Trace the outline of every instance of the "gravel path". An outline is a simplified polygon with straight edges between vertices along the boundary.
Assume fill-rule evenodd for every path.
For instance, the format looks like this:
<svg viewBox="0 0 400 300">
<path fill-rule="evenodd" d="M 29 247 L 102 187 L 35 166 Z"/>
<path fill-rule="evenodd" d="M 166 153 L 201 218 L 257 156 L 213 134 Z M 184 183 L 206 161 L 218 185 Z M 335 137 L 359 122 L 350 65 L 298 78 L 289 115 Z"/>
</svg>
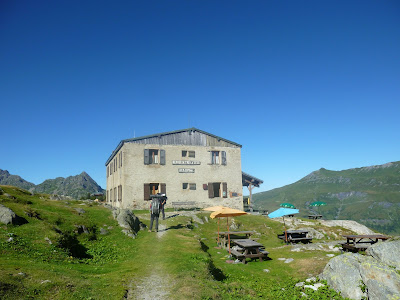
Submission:
<svg viewBox="0 0 400 300">
<path fill-rule="evenodd" d="M 133 282 L 124 299 L 133 300 L 139 299 L 142 300 L 165 299 L 169 299 L 170 291 L 172 286 L 171 281 L 168 275 L 162 270 L 161 270 L 156 266 L 150 266 L 149 264 L 148 268 L 154 268 L 149 276 L 143 278 L 137 282 Z M 167 229 L 165 224 L 159 224 L 159 229 L 156 235 L 160 242 L 167 232 Z"/>
</svg>

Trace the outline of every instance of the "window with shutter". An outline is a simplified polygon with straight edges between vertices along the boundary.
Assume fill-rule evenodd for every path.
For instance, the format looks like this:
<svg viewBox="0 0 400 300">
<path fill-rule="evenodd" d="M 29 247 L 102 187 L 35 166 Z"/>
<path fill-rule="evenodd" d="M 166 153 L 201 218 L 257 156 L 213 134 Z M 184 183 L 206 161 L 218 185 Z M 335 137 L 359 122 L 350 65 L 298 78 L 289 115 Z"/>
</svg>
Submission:
<svg viewBox="0 0 400 300">
<path fill-rule="evenodd" d="M 222 162 L 221 163 L 222 165 L 226 165 L 227 164 L 226 159 L 226 152 L 225 151 L 221 151 L 221 158 Z"/>
<path fill-rule="evenodd" d="M 150 164 L 150 150 L 148 149 L 144 149 L 144 164 L 146 165 Z"/>
<path fill-rule="evenodd" d="M 150 184 L 146 184 L 145 182 L 144 187 L 144 200 L 150 200 Z"/>
<path fill-rule="evenodd" d="M 225 181 L 223 184 L 222 182 L 223 188 L 223 193 L 222 194 L 223 198 L 227 198 L 227 184 Z"/>
<path fill-rule="evenodd" d="M 213 183 L 208 183 L 208 194 L 209 198 L 214 198 L 214 194 Z"/>
<path fill-rule="evenodd" d="M 166 194 L 166 184 L 165 183 L 161 183 L 161 192 L 162 194 Z"/>
<path fill-rule="evenodd" d="M 161 165 L 165 165 L 166 158 L 165 151 L 166 150 L 160 150 L 160 163 Z"/>
</svg>

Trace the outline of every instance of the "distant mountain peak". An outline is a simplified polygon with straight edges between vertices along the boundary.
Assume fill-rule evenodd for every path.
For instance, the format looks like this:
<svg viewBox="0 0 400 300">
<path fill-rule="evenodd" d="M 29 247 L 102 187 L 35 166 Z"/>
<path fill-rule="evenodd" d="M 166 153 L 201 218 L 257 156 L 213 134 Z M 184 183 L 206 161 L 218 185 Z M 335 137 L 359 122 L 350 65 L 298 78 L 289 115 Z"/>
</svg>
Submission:
<svg viewBox="0 0 400 300">
<path fill-rule="evenodd" d="M 0 169 L 0 185 L 10 185 L 22 188 L 28 190 L 33 190 L 37 192 L 44 193 L 61 195 L 68 196 L 78 199 L 83 196 L 86 196 L 89 192 L 90 194 L 97 193 L 103 193 L 104 191 L 90 176 L 89 174 L 84 171 L 81 174 L 73 176 L 70 176 L 66 178 L 62 177 L 58 177 L 54 179 L 48 179 L 37 185 L 26 181 L 19 176 L 15 175 L 10 175 L 8 171 Z"/>
</svg>

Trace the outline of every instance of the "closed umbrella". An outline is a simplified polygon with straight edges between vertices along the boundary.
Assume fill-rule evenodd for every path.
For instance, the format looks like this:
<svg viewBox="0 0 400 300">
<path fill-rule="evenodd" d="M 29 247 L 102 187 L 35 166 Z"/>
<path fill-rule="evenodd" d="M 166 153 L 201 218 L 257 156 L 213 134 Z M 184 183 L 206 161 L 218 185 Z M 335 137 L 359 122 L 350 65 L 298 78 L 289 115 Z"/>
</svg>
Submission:
<svg viewBox="0 0 400 300">
<path fill-rule="evenodd" d="M 299 209 L 285 208 L 282 207 L 277 210 L 269 214 L 269 218 L 272 218 L 283 217 L 285 232 L 285 240 L 287 243 L 287 232 L 285 223 L 284 216 L 289 215 L 291 215 L 299 213 Z"/>
<path fill-rule="evenodd" d="M 229 217 L 232 217 L 244 215 L 249 214 L 245 212 L 240 210 L 228 208 L 224 208 L 226 209 L 221 209 L 212 213 L 211 214 L 210 216 L 212 219 L 217 218 L 226 217 L 227 219 L 227 224 L 228 238 L 228 242 L 229 254 L 231 253 L 230 244 L 230 238 L 228 222 Z"/>
</svg>

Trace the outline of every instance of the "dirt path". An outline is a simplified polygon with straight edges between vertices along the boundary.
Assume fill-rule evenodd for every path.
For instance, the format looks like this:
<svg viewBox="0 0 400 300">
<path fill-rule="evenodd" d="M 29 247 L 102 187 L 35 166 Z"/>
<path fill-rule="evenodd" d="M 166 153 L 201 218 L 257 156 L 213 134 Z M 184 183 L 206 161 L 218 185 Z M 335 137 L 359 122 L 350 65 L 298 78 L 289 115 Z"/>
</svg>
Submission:
<svg viewBox="0 0 400 300">
<path fill-rule="evenodd" d="M 126 295 L 125 299 L 131 300 L 138 299 L 142 300 L 165 299 L 169 299 L 170 291 L 173 285 L 169 276 L 165 271 L 166 270 L 161 269 L 156 260 L 150 263 L 147 267 L 151 270 L 150 275 L 142 278 L 138 281 L 131 283 L 131 287 L 128 291 Z M 158 242 L 162 242 L 163 237 L 168 233 L 167 228 L 165 224 L 159 224 L 159 229 L 156 234 Z"/>
</svg>

